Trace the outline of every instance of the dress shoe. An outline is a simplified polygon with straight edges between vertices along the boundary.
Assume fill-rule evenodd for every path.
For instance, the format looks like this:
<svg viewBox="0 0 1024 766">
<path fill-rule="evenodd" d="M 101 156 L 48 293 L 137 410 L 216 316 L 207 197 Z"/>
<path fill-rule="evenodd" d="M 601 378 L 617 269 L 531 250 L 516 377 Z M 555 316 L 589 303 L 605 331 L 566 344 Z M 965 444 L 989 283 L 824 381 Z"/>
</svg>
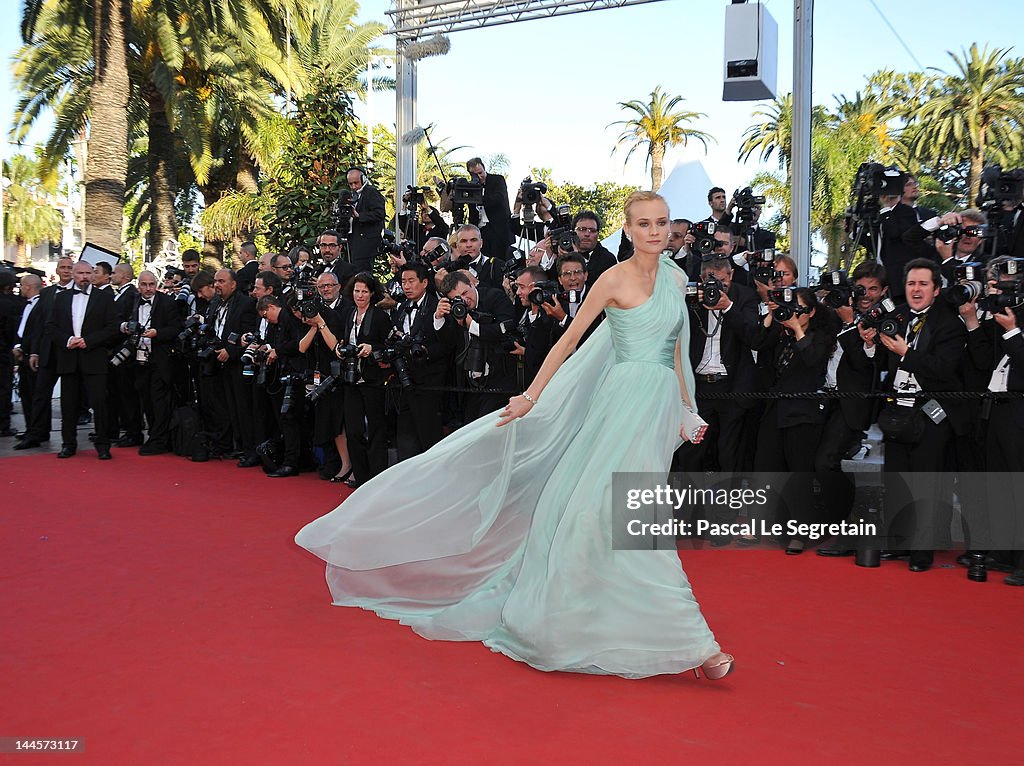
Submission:
<svg viewBox="0 0 1024 766">
<path fill-rule="evenodd" d="M 330 483 L 344 483 L 351 477 L 353 473 L 353 469 L 349 468 L 344 474 L 339 474 L 329 478 Z"/>
<path fill-rule="evenodd" d="M 878 557 L 882 560 L 894 560 L 908 557 L 908 552 L 901 550 L 883 550 Z"/>
<path fill-rule="evenodd" d="M 819 547 L 816 551 L 816 555 L 827 557 L 844 557 L 854 555 L 856 551 L 853 549 L 846 547 L 841 543 L 835 543 L 829 546 Z"/>
<path fill-rule="evenodd" d="M 1011 574 L 1004 578 L 1004 583 L 1013 586 L 1024 586 L 1024 569 L 1020 570 L 1016 570 Z"/>
<path fill-rule="evenodd" d="M 245 455 L 238 461 L 237 466 L 240 468 L 249 468 L 261 465 L 260 459 L 254 454 L 248 454 L 250 455 Z"/>
<path fill-rule="evenodd" d="M 142 456 L 153 456 L 168 453 L 170 449 L 157 445 L 145 444 L 138 449 L 138 454 Z"/>
<path fill-rule="evenodd" d="M 245 454 L 243 451 L 237 450 L 234 450 L 223 453 L 223 457 L 227 459 L 242 459 Z"/>
<path fill-rule="evenodd" d="M 112 456 L 109 447 L 97 447 L 97 454 L 99 460 L 111 460 Z"/>
<path fill-rule="evenodd" d="M 267 476 L 271 478 L 279 478 L 290 477 L 299 475 L 299 471 L 294 467 L 285 465 L 272 472 L 268 473 Z"/>
<path fill-rule="evenodd" d="M 756 546 L 760 544 L 760 540 L 759 536 L 738 536 L 735 541 L 737 547 L 746 548 Z"/>
<path fill-rule="evenodd" d="M 41 446 L 41 441 L 34 439 L 23 439 L 11 447 L 14 450 L 23 450 L 35 448 Z"/>
<path fill-rule="evenodd" d="M 805 549 L 805 544 L 803 540 L 797 539 L 791 539 L 785 550 L 786 555 L 799 555 L 803 553 Z"/>
<path fill-rule="evenodd" d="M 356 480 L 354 476 L 351 476 L 342 483 L 346 486 L 352 489 L 356 489 L 360 486 L 360 482 Z"/>
<path fill-rule="evenodd" d="M 143 445 L 143 440 L 141 436 L 135 435 L 125 436 L 115 442 L 114 441 L 114 446 L 123 448 L 134 447 L 139 447 Z"/>
<path fill-rule="evenodd" d="M 73 457 L 77 451 L 77 447 L 63 447 L 56 456 L 60 459 L 64 459 Z"/>
<path fill-rule="evenodd" d="M 931 568 L 933 561 L 933 553 L 930 551 L 915 551 L 910 554 L 909 570 L 913 572 L 924 572 Z"/>
</svg>

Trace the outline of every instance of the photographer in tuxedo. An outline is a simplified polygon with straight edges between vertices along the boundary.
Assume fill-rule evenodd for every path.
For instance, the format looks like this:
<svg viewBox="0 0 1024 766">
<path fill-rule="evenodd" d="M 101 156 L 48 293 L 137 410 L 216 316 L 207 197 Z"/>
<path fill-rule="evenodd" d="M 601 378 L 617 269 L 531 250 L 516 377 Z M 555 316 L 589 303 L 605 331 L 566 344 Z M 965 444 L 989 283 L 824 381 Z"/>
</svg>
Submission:
<svg viewBox="0 0 1024 766">
<path fill-rule="evenodd" d="M 570 253 L 559 257 L 555 266 L 559 284 L 562 290 L 557 306 L 548 311 L 555 323 L 553 342 L 557 341 L 573 321 L 586 296 L 588 288 L 588 274 L 585 259 L 578 253 Z M 605 315 L 601 312 L 583 334 L 577 347 L 582 345 L 604 319 Z"/>
<path fill-rule="evenodd" d="M 516 326 L 517 334 L 521 334 L 522 339 L 512 339 L 512 349 L 508 352 L 521 361 L 523 374 L 518 384 L 524 388 L 529 386 L 557 338 L 554 317 L 567 318 L 556 296 L 539 305 L 530 299 L 530 294 L 539 284 L 547 281 L 547 273 L 538 266 L 528 266 L 517 275 L 513 284 L 517 301 L 522 310 L 522 314 Z"/>
<path fill-rule="evenodd" d="M 939 262 L 934 250 L 918 234 L 920 226 L 915 209 L 901 201 L 905 177 L 901 176 L 891 182 L 892 193 L 884 193 L 879 196 L 880 216 L 880 245 L 869 231 L 866 237 L 868 250 L 872 256 L 878 252 L 878 260 L 885 266 L 887 274 L 894 275 L 904 274 L 906 265 L 913 259 L 925 258 Z M 890 286 L 890 293 L 897 304 L 904 299 L 904 284 L 899 280 L 895 280 Z"/>
<path fill-rule="evenodd" d="M 464 373 L 458 381 L 458 385 L 513 390 L 516 384 L 516 365 L 513 357 L 501 350 L 506 336 L 503 327 L 515 323 L 514 307 L 503 291 L 477 284 L 468 272 L 460 270 L 449 274 L 442 279 L 441 290 L 444 297 L 439 300 L 434 316 L 434 328 L 442 338 L 456 349 L 456 367 Z M 508 399 L 508 393 L 474 393 L 463 395 L 463 415 L 465 424 L 504 406 Z M 453 303 L 466 312 L 460 319 L 452 315 Z"/>
<path fill-rule="evenodd" d="M 415 386 L 443 386 L 453 358 L 453 347 L 438 335 L 433 323 L 433 316 L 437 309 L 438 299 L 431 287 L 429 270 L 422 264 L 415 263 L 402 266 L 399 272 L 401 285 L 405 300 L 394 309 L 391 314 L 393 324 L 404 336 L 420 339 L 426 353 L 426 359 L 409 361 L 409 373 Z M 421 390 L 417 387 L 407 390 L 393 387 L 401 401 L 397 402 L 397 448 L 400 461 L 424 452 L 441 439 L 443 391 Z"/>
<path fill-rule="evenodd" d="M 863 341 L 857 327 L 860 317 L 888 294 L 888 281 L 884 267 L 877 262 L 864 261 L 850 275 L 855 290 L 847 304 L 835 309 L 842 325 L 837 338 L 838 344 L 830 360 L 826 376 L 826 389 L 847 392 L 875 392 L 880 384 L 880 356 L 870 359 L 860 352 Z M 842 461 L 860 441 L 875 419 L 877 400 L 869 399 L 826 399 L 826 423 L 815 461 L 815 468 L 821 484 L 822 504 L 830 516 L 828 520 L 837 522 L 848 519 L 853 508 L 856 489 L 854 480 L 842 472 Z M 838 539 L 831 544 L 819 547 L 815 553 L 822 556 L 844 556 L 853 554 L 854 550 L 846 540 Z"/>
<path fill-rule="evenodd" d="M 322 262 L 316 276 L 330 271 L 335 276 L 339 285 L 344 284 L 360 270 L 340 255 L 342 246 L 340 235 L 336 230 L 325 230 L 318 238 L 317 245 Z"/>
<path fill-rule="evenodd" d="M 577 240 L 573 250 L 583 256 L 587 269 L 587 285 L 591 287 L 602 274 L 616 264 L 615 256 L 602 245 L 598 239 L 598 235 L 601 225 L 597 214 L 588 210 L 582 210 L 574 217 L 572 225 Z M 560 251 L 557 255 L 565 255 Z"/>
<path fill-rule="evenodd" d="M 36 374 L 33 402 L 25 404 L 26 412 L 31 411 L 31 415 L 26 414 L 26 430 L 20 441 L 13 446 L 14 451 L 34 448 L 49 440 L 52 421 L 52 394 L 58 378 L 54 341 L 49 329 L 49 321 L 56 296 L 62 292 L 74 289 L 73 262 L 69 257 L 62 257 L 57 261 L 56 272 L 57 283 L 41 289 L 39 299 L 28 318 L 23 334 L 30 344 L 22 349 L 28 356 L 28 365 Z"/>
<path fill-rule="evenodd" d="M 983 521 L 986 541 L 993 549 L 992 553 L 1009 559 L 1014 571 L 1003 580 L 1007 585 L 1024 586 L 1024 526 L 1020 510 L 1024 505 L 1024 421 L 1024 399 L 993 399 L 986 407 L 987 411 L 983 416 L 988 422 L 985 445 L 985 463 L 988 471 L 1001 473 L 998 484 L 989 483 L 985 505 L 992 510 Z M 1024 392 L 1024 336 L 1020 333 L 1024 324 L 1024 305 L 1004 307 L 980 320 L 976 311 L 962 312 L 968 331 L 967 348 L 975 365 L 989 374 L 986 390 L 994 392 Z M 998 277 L 995 266 L 1009 259 L 1000 257 L 992 260 L 989 276 L 989 294 L 998 296 L 1003 292 L 996 286 Z"/>
<path fill-rule="evenodd" d="M 302 455 L 303 439 L 302 427 L 306 406 L 304 381 L 307 368 L 306 355 L 300 351 L 299 342 L 308 330 L 294 315 L 281 297 L 271 294 L 260 298 L 257 304 L 258 315 L 269 325 L 265 336 L 272 348 L 267 361 L 269 380 L 273 382 L 268 388 L 280 432 L 283 438 L 283 451 L 280 463 L 266 474 L 271 478 L 284 478 L 298 475 Z"/>
<path fill-rule="evenodd" d="M 467 264 L 466 270 L 484 286 L 501 290 L 503 275 L 503 261 L 484 254 L 482 250 L 483 244 L 481 232 L 479 228 L 471 224 L 466 224 L 458 229 L 456 235 L 454 258 Z M 443 268 L 437 268 L 437 274 L 442 281 L 448 272 Z"/>
<path fill-rule="evenodd" d="M 57 458 L 71 458 L 77 452 L 77 430 L 81 391 L 83 387 L 93 405 L 95 430 L 95 446 L 99 460 L 111 459 L 106 392 L 106 379 L 110 346 L 118 338 L 118 328 L 112 292 L 91 286 L 92 266 L 80 260 L 73 268 L 74 289 L 64 291 L 55 297 L 52 312 L 47 321 L 47 334 L 53 342 L 57 373 L 61 380 L 62 446 Z"/>
<path fill-rule="evenodd" d="M 38 332 L 42 325 L 37 314 L 36 320 L 32 322 L 32 315 L 36 313 L 36 309 L 42 288 L 42 279 L 34 274 L 27 274 L 20 278 L 20 296 L 25 302 L 15 319 L 15 335 L 12 353 L 14 362 L 18 365 L 18 390 L 27 429 L 30 420 L 36 382 L 37 372 L 29 363 L 29 353 L 33 340 L 31 332 Z"/>
<path fill-rule="evenodd" d="M 673 470 L 696 472 L 708 470 L 737 471 L 743 419 L 749 404 L 732 400 L 705 398 L 706 393 L 750 392 L 754 390 L 754 362 L 751 350 L 760 334 L 757 295 L 751 288 L 733 281 L 733 266 L 727 258 L 703 261 L 697 295 L 687 301 L 690 326 L 689 356 L 695 379 L 697 408 L 700 415 L 709 425 L 705 438 L 698 443 L 685 442 L 676 452 Z M 706 292 L 709 287 L 718 294 Z"/>
<path fill-rule="evenodd" d="M 898 334 L 893 337 L 859 326 L 863 344 L 860 352 L 871 358 L 878 352 L 884 355 L 879 365 L 888 372 L 884 386 L 895 396 L 886 402 L 877 420 L 885 436 L 884 471 L 888 474 L 898 472 L 940 472 L 944 469 L 947 449 L 954 434 L 966 433 L 970 425 L 963 402 L 943 399 L 926 402 L 913 398 L 900 398 L 899 393 L 923 391 L 960 391 L 963 384 L 957 372 L 966 345 L 967 331 L 960 318 L 947 301 L 940 300 L 941 276 L 938 264 L 928 259 L 915 259 L 907 263 L 904 273 L 904 284 L 909 316 Z M 910 541 L 910 571 L 922 573 L 931 567 L 936 542 L 949 533 L 950 522 L 948 508 L 941 500 L 950 493 L 935 485 L 933 476 L 925 482 L 908 481 L 909 488 L 898 480 L 887 481 L 885 515 L 891 534 Z"/>
<path fill-rule="evenodd" d="M 159 455 L 170 451 L 170 423 L 173 404 L 173 371 L 172 353 L 176 338 L 181 329 L 180 311 L 172 297 L 159 291 L 156 275 L 150 271 L 142 271 L 139 276 L 138 295 L 127 321 L 120 326 L 121 331 L 126 334 L 129 328 L 127 322 L 136 322 L 141 330 L 135 355 L 134 380 L 148 429 L 148 437 L 138 450 L 141 456 Z"/>
<path fill-rule="evenodd" d="M 246 468 L 260 465 L 255 450 L 255 440 L 252 417 L 252 401 L 251 388 L 243 381 L 241 356 L 244 349 L 240 342 L 242 337 L 257 330 L 259 321 L 254 300 L 240 291 L 234 272 L 229 269 L 220 269 L 214 277 L 214 289 L 219 300 L 211 308 L 208 320 L 213 326 L 218 347 L 215 356 L 219 369 L 222 400 L 225 408 L 230 431 L 240 453 L 238 467 Z M 228 447 L 226 438 L 221 445 Z"/>
<path fill-rule="evenodd" d="M 110 420 L 110 437 L 116 447 L 138 447 L 142 445 L 142 418 L 143 412 L 136 386 L 136 363 L 133 356 L 122 364 L 109 366 L 107 382 L 108 400 L 108 413 Z M 114 304 L 119 326 L 130 320 L 139 298 L 139 291 L 132 282 L 134 278 L 134 268 L 128 263 L 118 263 L 113 267 L 109 281 L 114 293 Z M 94 274 L 95 285 L 95 271 L 107 264 L 97 264 Z M 119 438 L 122 429 L 125 435 Z"/>
<path fill-rule="evenodd" d="M 346 172 L 347 183 L 354 196 L 351 229 L 348 239 L 350 260 L 357 272 L 365 271 L 371 272 L 382 241 L 382 234 L 386 213 L 385 201 L 379 190 L 371 184 L 361 168 L 353 167 Z"/>
<path fill-rule="evenodd" d="M 503 260 L 513 240 L 511 229 L 511 213 L 505 177 L 487 173 L 482 158 L 476 157 L 469 160 L 466 165 L 467 170 L 479 184 L 483 186 L 483 211 L 486 223 L 482 219 L 477 208 L 470 208 L 470 222 L 479 226 L 483 241 L 483 252 L 494 259 Z"/>
</svg>

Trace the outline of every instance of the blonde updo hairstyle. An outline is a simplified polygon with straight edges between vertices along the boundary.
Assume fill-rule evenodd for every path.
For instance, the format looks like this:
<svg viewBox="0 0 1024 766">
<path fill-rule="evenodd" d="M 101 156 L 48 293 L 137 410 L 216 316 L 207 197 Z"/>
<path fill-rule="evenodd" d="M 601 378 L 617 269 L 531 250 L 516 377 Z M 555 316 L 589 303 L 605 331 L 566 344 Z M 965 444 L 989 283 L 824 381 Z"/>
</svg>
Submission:
<svg viewBox="0 0 1024 766">
<path fill-rule="evenodd" d="M 660 195 L 652 191 L 638 191 L 633 193 L 629 196 L 624 204 L 624 212 L 626 224 L 631 222 L 631 210 L 634 205 L 638 203 L 658 200 L 668 208 L 666 200 Z"/>
</svg>

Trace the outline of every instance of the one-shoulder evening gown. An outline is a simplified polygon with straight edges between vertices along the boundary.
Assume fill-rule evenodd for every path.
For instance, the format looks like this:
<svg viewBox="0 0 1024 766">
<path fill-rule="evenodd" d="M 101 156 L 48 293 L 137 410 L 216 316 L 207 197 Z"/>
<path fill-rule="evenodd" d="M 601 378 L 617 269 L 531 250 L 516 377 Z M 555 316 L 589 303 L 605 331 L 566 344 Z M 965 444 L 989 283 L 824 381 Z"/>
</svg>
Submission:
<svg viewBox="0 0 1024 766">
<path fill-rule="evenodd" d="M 545 671 L 563 670 L 638 678 L 693 669 L 719 651 L 674 550 L 612 551 L 612 476 L 614 472 L 667 473 L 677 445 L 683 407 L 673 359 L 677 341 L 689 348 L 684 296 L 685 274 L 663 257 L 650 299 L 633 309 L 607 308 L 606 320 L 552 378 L 527 416 L 499 429 L 495 412 L 466 425 L 422 454 L 394 466 L 363 485 L 333 511 L 302 528 L 295 541 L 327 562 L 327 578 L 334 604 L 361 607 L 408 625 L 428 639 L 481 641 L 491 649 Z M 684 363 L 688 391 L 694 391 L 692 374 Z"/>
</svg>

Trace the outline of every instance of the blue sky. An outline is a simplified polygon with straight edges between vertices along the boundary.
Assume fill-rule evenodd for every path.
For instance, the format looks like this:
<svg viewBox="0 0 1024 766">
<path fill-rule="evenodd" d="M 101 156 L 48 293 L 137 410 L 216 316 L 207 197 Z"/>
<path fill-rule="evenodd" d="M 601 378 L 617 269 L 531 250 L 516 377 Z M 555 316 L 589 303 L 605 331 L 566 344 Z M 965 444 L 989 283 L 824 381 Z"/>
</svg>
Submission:
<svg viewBox="0 0 1024 766">
<path fill-rule="evenodd" d="M 623 154 L 610 155 L 618 131 L 607 124 L 626 117 L 616 102 L 645 98 L 655 86 L 685 97 L 684 107 L 709 115 L 697 125 L 717 138 L 705 156 L 701 145 L 669 152 L 667 170 L 680 159 L 701 159 L 714 182 L 730 189 L 744 184 L 759 168 L 753 161 L 741 166 L 735 159 L 742 135 L 758 102 L 724 103 L 721 98 L 725 0 L 667 0 L 643 6 L 600 11 L 452 34 L 450 54 L 420 62 L 418 123 L 436 123 L 433 137 L 466 147 L 465 157 L 503 152 L 510 158 L 510 186 L 535 166 L 552 167 L 556 179 L 586 183 L 609 180 L 646 185 L 650 181 L 639 152 L 626 168 Z M 819 0 L 815 7 L 814 102 L 832 106 L 834 94 L 854 95 L 869 74 L 884 67 L 905 71 L 919 68 L 869 0 Z M 1018 45 L 1024 24 L 1024 5 L 1014 0 L 992 1 L 972 9 L 957 0 L 916 0 L 899 3 L 875 0 L 922 68 L 953 69 L 947 50 L 959 52 L 974 42 L 992 47 L 1016 47 L 1012 55 L 1024 56 L 1024 48 Z M 792 0 L 766 0 L 764 4 L 779 25 L 777 92 L 789 92 L 792 81 Z M 394 122 L 394 94 L 375 94 L 372 116 L 375 122 Z M 8 65 L 0 98 L 0 110 L 8 127 L 15 103 Z M 385 20 L 391 0 L 363 0 L 361 18 Z M 0 30 L 0 46 L 8 60 L 20 42 L 16 22 Z"/>
</svg>

